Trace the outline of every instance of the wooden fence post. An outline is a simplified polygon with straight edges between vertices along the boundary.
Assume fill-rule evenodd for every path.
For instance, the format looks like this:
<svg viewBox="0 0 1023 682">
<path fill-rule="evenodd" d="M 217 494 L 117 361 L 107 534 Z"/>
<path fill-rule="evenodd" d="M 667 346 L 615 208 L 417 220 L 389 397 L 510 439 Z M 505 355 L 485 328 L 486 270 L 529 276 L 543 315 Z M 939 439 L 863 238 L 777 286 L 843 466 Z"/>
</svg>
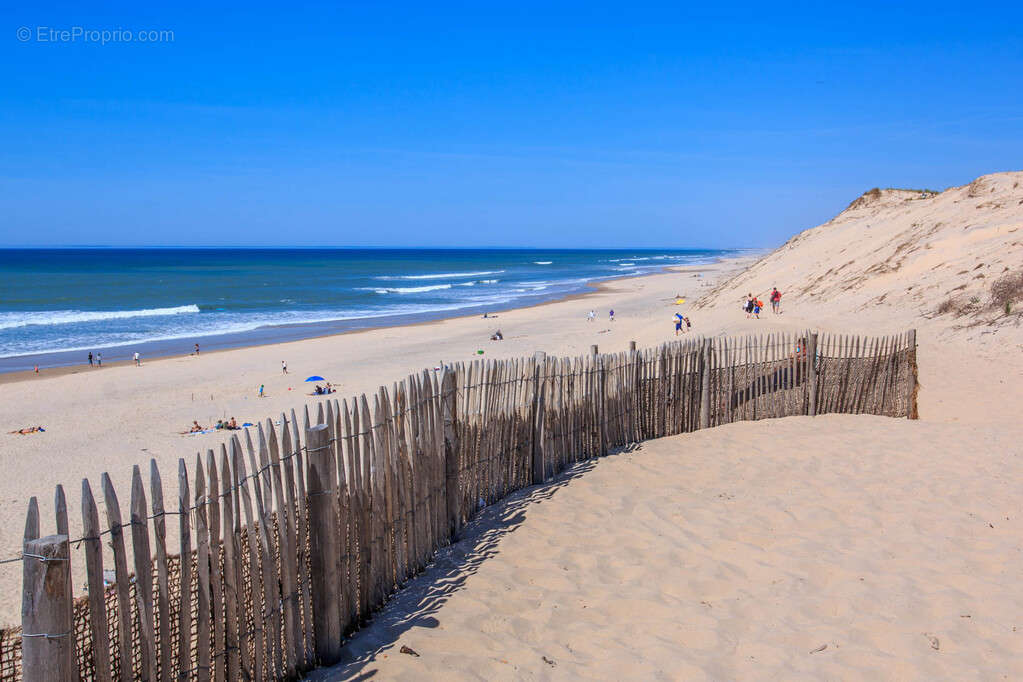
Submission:
<svg viewBox="0 0 1023 682">
<path fill-rule="evenodd" d="M 814 332 L 809 334 L 807 338 L 807 342 L 805 351 L 806 355 L 806 370 L 808 373 L 808 394 L 807 416 L 816 416 L 818 388 L 817 350 L 818 340 L 818 333 Z"/>
<path fill-rule="evenodd" d="M 52 535 L 39 539 L 26 537 L 23 547 L 22 657 L 22 671 L 24 682 L 42 682 L 52 680 L 71 680 L 77 677 L 77 668 L 72 656 L 74 640 L 72 621 L 72 604 L 69 544 L 67 535 Z"/>
<path fill-rule="evenodd" d="M 109 682 L 112 678 L 109 631 L 106 610 L 105 590 L 103 583 L 103 559 L 98 510 L 87 478 L 82 478 L 82 508 L 83 530 L 87 576 L 90 624 L 94 665 L 94 679 L 98 682 Z"/>
<path fill-rule="evenodd" d="M 633 340 L 629 342 L 629 350 L 632 351 L 636 351 L 637 347 L 637 342 Z"/>
<path fill-rule="evenodd" d="M 710 415 L 711 397 L 710 393 L 712 341 L 706 338 L 704 341 L 700 367 L 701 377 L 700 402 L 700 429 L 709 428 L 710 424 Z"/>
<path fill-rule="evenodd" d="M 594 355 L 598 355 L 599 351 L 598 346 L 597 344 L 593 344 L 592 346 L 591 344 L 591 354 Z"/>
<path fill-rule="evenodd" d="M 598 382 L 597 387 L 597 405 L 599 442 L 597 450 L 601 456 L 605 456 L 608 451 L 608 447 L 606 401 L 606 389 L 605 358 L 601 356 L 595 356 L 595 361 Z"/>
<path fill-rule="evenodd" d="M 341 637 L 337 566 L 339 554 L 337 544 L 337 518 L 333 508 L 335 475 L 330 469 L 331 459 L 328 424 L 317 424 L 306 429 L 305 436 L 307 452 L 307 486 L 311 564 L 313 626 L 315 637 L 315 651 L 318 662 L 322 665 L 332 665 L 341 659 Z"/>
<path fill-rule="evenodd" d="M 453 543 L 461 529 L 460 497 L 461 493 L 460 483 L 459 448 L 456 425 L 458 398 L 456 373 L 451 369 L 446 369 L 441 378 L 440 387 L 444 449 L 445 502 L 448 537 Z"/>
<path fill-rule="evenodd" d="M 534 371 L 533 384 L 534 390 L 531 411 L 531 425 L 532 429 L 531 442 L 531 479 L 533 484 L 543 483 L 545 477 L 542 442 L 544 414 L 544 380 L 541 384 L 541 367 L 546 366 L 546 353 L 541 351 L 534 354 Z"/>
<path fill-rule="evenodd" d="M 918 395 L 919 389 L 917 356 L 916 329 L 910 329 L 907 335 L 908 353 L 910 376 L 910 380 L 907 410 L 907 418 L 915 420 L 919 418 L 918 409 Z"/>
</svg>

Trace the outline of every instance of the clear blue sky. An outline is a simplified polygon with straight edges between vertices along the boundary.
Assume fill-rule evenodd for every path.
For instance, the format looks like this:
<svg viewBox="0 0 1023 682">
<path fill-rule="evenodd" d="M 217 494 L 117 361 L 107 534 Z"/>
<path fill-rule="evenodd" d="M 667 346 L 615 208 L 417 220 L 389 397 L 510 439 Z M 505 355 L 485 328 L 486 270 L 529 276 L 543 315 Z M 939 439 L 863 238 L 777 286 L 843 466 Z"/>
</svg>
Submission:
<svg viewBox="0 0 1023 682">
<path fill-rule="evenodd" d="M 686 3 L 495 3 L 322 6 L 250 2 L 231 8 L 157 8 L 158 3 L 5 3 L 0 39 L 0 245 L 156 245 L 770 246 L 835 214 L 858 194 L 874 186 L 944 187 L 968 182 L 982 173 L 1023 168 L 1023 3 L 815 4 L 683 8 Z M 40 42 L 38 28 L 75 28 L 173 31 L 173 39 L 155 43 Z M 31 29 L 29 41 L 19 41 L 18 27 Z"/>
</svg>

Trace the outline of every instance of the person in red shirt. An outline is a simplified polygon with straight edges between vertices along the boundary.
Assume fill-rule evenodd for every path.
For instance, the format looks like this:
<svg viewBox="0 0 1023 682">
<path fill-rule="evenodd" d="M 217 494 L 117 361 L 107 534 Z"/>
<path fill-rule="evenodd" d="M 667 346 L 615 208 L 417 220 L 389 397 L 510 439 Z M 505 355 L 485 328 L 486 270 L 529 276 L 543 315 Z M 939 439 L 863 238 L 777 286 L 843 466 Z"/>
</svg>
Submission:
<svg viewBox="0 0 1023 682">
<path fill-rule="evenodd" d="M 780 314 L 780 304 L 781 294 L 775 286 L 772 290 L 770 297 L 770 301 L 772 306 L 772 309 L 775 314 Z"/>
</svg>

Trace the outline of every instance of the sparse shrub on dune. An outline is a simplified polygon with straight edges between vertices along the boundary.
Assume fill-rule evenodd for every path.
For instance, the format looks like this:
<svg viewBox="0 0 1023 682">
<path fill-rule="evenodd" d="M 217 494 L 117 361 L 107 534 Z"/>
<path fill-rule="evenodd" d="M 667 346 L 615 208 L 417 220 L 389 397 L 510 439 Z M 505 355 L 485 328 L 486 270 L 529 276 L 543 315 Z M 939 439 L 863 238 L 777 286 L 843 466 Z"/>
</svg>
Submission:
<svg viewBox="0 0 1023 682">
<path fill-rule="evenodd" d="M 957 306 L 957 302 L 955 297 L 949 297 L 939 304 L 936 310 L 937 315 L 943 315 L 955 311 Z"/>
<path fill-rule="evenodd" d="M 859 197 L 851 202 L 847 207 L 846 210 L 851 210 L 866 206 L 878 200 L 882 197 L 882 192 L 878 186 L 869 190 Z"/>
<path fill-rule="evenodd" d="M 991 283 L 990 294 L 990 307 L 1003 310 L 1007 314 L 1011 313 L 1014 304 L 1023 300 L 1023 272 L 1010 272 Z"/>
</svg>

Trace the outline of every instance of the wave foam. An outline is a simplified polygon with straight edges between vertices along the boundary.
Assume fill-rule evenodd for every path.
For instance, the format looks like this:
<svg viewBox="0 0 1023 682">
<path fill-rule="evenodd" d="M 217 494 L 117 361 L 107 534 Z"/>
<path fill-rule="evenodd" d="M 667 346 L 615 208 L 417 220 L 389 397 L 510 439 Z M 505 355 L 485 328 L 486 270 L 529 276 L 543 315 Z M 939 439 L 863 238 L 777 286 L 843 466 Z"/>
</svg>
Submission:
<svg viewBox="0 0 1023 682">
<path fill-rule="evenodd" d="M 420 293 L 438 290 L 444 290 L 452 288 L 453 284 L 446 284 L 431 285 L 416 287 L 395 287 L 373 288 L 365 288 L 359 289 L 366 291 L 373 291 L 379 294 L 405 294 Z"/>
<path fill-rule="evenodd" d="M 151 317 L 200 313 L 199 306 L 191 305 L 163 308 L 115 311 L 90 311 L 68 310 L 17 312 L 0 312 L 0 329 L 11 329 L 35 325 L 42 326 L 47 326 L 143 317 Z"/>
<path fill-rule="evenodd" d="M 380 276 L 373 278 L 381 281 L 404 280 L 413 280 L 450 279 L 459 279 L 497 274 L 505 272 L 504 270 L 499 270 L 495 271 L 459 272 L 451 273 L 422 274 L 418 275 L 392 275 Z"/>
</svg>

